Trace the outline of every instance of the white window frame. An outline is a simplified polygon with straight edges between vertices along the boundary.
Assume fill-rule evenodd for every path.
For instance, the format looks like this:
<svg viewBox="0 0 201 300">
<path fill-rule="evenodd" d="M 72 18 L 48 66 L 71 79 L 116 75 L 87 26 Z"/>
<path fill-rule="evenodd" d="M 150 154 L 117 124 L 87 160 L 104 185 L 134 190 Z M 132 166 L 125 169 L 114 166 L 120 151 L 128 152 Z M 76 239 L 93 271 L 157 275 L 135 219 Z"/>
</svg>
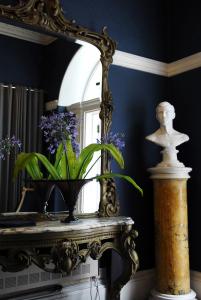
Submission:
<svg viewBox="0 0 201 300">
<path fill-rule="evenodd" d="M 87 101 L 85 101 L 73 104 L 66 108 L 70 111 L 73 111 L 81 121 L 80 120 L 79 133 L 78 141 L 79 139 L 81 149 L 86 146 L 85 139 L 85 133 L 87 129 L 86 127 L 85 114 L 89 112 L 93 112 L 96 111 L 100 112 L 100 104 L 101 102 L 99 98 L 98 98 Z M 87 187 L 83 187 L 82 191 L 79 196 L 76 207 L 76 213 L 81 214 L 79 213 L 84 213 L 89 214 L 87 213 L 92 213 L 92 211 L 84 211 L 84 200 L 85 202 L 84 195 L 84 189 L 88 187 L 86 186 Z M 97 211 L 100 200 L 100 192 L 99 194 L 99 198 L 92 201 L 97 201 Z M 99 127 L 100 133 L 101 136 L 101 123 Z M 99 185 L 98 181 L 97 183 L 97 187 Z"/>
</svg>

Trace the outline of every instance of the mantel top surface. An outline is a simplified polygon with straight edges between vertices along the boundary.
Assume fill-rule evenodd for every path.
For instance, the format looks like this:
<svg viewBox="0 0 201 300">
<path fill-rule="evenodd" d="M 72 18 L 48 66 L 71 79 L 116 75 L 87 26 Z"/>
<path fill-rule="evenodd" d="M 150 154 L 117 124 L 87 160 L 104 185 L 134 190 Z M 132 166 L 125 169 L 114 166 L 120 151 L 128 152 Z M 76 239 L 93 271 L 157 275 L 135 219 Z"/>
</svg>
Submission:
<svg viewBox="0 0 201 300">
<path fill-rule="evenodd" d="M 123 217 L 119 216 L 120 217 L 100 218 L 94 218 L 80 219 L 77 221 L 73 223 L 67 224 L 62 223 L 58 220 L 54 221 L 45 220 L 37 222 L 35 226 L 18 227 L 12 228 L 0 228 L 0 237 L 1 235 L 5 235 L 7 236 L 19 234 L 19 235 L 24 234 L 30 234 L 51 233 L 72 232 L 93 229 L 99 229 L 105 227 L 121 226 L 126 225 L 130 225 L 134 224 L 133 220 L 131 218 L 127 217 Z"/>
</svg>

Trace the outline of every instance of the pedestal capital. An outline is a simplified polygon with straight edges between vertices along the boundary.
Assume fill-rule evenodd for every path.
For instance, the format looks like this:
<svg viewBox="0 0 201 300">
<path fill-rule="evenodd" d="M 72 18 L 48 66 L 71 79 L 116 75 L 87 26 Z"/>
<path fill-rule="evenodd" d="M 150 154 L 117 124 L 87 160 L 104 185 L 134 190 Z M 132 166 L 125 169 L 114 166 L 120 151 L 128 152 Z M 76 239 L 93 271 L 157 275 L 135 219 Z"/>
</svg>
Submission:
<svg viewBox="0 0 201 300">
<path fill-rule="evenodd" d="M 150 178 L 153 179 L 186 179 L 190 178 L 189 173 L 190 172 L 192 171 L 192 168 L 184 167 L 159 167 L 155 166 L 157 167 L 149 168 L 148 170 L 151 174 Z"/>
</svg>

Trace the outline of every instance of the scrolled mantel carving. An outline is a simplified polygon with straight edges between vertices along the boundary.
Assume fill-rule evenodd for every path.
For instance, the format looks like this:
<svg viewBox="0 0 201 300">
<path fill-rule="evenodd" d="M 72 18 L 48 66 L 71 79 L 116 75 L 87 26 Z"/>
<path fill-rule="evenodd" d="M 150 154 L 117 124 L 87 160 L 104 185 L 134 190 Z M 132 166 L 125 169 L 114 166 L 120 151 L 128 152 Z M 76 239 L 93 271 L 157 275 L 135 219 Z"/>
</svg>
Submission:
<svg viewBox="0 0 201 300">
<path fill-rule="evenodd" d="M 113 250 L 119 254 L 122 258 L 124 271 L 114 283 L 111 288 L 110 295 L 110 299 L 118 299 L 121 288 L 133 277 L 139 265 L 138 257 L 135 248 L 135 240 L 137 236 L 137 232 L 133 229 L 132 225 L 123 225 L 121 229 L 119 226 L 117 232 L 113 234 L 110 238 L 106 237 L 104 233 L 99 237 L 96 237 L 96 231 L 94 231 L 94 237 L 90 235 L 87 242 L 85 236 L 78 238 L 76 236 L 72 239 L 68 238 L 52 241 L 52 245 L 48 244 L 45 246 L 41 241 L 41 246 L 25 247 L 13 244 L 13 247 L 0 249 L 0 265 L 2 271 L 13 272 L 21 271 L 27 268 L 32 264 L 34 264 L 45 271 L 53 273 L 58 273 L 69 274 L 80 265 L 80 263 L 85 262 L 88 257 L 91 257 L 92 259 L 99 260 L 107 250 Z M 48 241 L 48 236 L 43 239 Z"/>
<path fill-rule="evenodd" d="M 102 64 L 102 98 L 100 116 L 102 122 L 101 129 L 102 136 L 106 135 L 110 129 L 112 120 L 112 114 L 113 108 L 112 99 L 112 95 L 109 88 L 108 79 L 109 67 L 112 62 L 112 58 L 116 48 L 116 42 L 110 38 L 107 32 L 107 27 L 103 28 L 101 33 L 94 32 L 82 26 L 76 24 L 75 20 L 67 20 L 64 16 L 59 0 L 19 0 L 19 5 L 11 6 L 0 5 L 0 16 L 12 20 L 31 26 L 64 36 L 85 41 L 97 47 L 100 51 L 100 60 Z M 119 214 L 119 207 L 116 195 L 115 185 L 109 180 L 105 180 L 101 185 L 101 194 L 104 199 L 100 201 L 100 209 L 99 216 L 103 217 L 108 216 L 115 216 Z M 102 166 L 102 173 L 110 172 L 110 165 L 107 153 L 103 153 L 101 160 Z M 107 191 L 112 196 L 108 196 L 104 193 Z"/>
<path fill-rule="evenodd" d="M 2 267 L 2 271 L 7 272 L 17 272 L 23 270 L 27 268 L 31 265 L 32 261 L 32 256 L 29 250 L 25 250 L 16 248 L 17 249 L 11 249 L 7 251 L 6 251 L 4 255 L 0 255 L 0 266 Z"/>
<path fill-rule="evenodd" d="M 131 277 L 134 275 L 137 270 L 139 266 L 139 261 L 137 253 L 135 249 L 136 245 L 135 244 L 135 240 L 138 236 L 138 232 L 134 229 L 130 227 L 128 227 L 122 236 L 122 243 L 125 254 L 128 260 L 132 261 L 132 266 Z"/>
<path fill-rule="evenodd" d="M 77 243 L 70 240 L 64 240 L 53 248 L 52 251 L 52 257 L 55 267 L 55 271 L 64 273 L 69 274 L 81 261 L 79 258 L 79 248 Z"/>
<path fill-rule="evenodd" d="M 57 262 L 54 263 L 57 267 L 56 270 L 62 272 L 66 272 L 68 273 L 76 267 L 82 262 L 85 262 L 89 256 L 93 259 L 100 259 L 105 251 L 110 249 L 115 251 L 122 257 L 124 269 L 123 273 L 120 275 L 114 283 L 112 288 L 110 292 L 110 299 L 119 299 L 119 294 L 123 286 L 131 279 L 132 279 L 137 270 L 139 266 L 139 261 L 137 253 L 135 249 L 135 239 L 137 238 L 138 234 L 136 230 L 134 230 L 133 226 L 126 226 L 125 229 L 119 237 L 110 241 L 101 241 L 101 239 L 95 239 L 88 243 L 86 248 L 79 250 L 79 245 L 71 241 L 64 241 L 54 248 L 53 253 L 56 251 Z"/>
</svg>

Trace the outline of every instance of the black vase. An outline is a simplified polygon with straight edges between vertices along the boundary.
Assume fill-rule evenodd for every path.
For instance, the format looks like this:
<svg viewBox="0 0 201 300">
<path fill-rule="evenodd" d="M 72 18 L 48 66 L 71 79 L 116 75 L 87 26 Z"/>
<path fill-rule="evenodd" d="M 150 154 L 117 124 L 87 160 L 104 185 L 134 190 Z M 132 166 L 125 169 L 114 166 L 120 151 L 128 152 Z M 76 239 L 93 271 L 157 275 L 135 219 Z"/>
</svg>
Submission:
<svg viewBox="0 0 201 300">
<path fill-rule="evenodd" d="M 77 202 L 78 196 L 83 186 L 87 183 L 91 181 L 91 179 L 77 179 L 73 180 L 61 180 L 55 181 L 55 183 L 60 190 L 63 196 L 65 202 L 68 208 L 69 214 L 62 222 L 67 223 L 78 220 L 79 219 L 74 216 L 74 212 L 75 206 Z"/>
<path fill-rule="evenodd" d="M 33 187 L 38 196 L 37 203 L 37 211 L 40 213 L 48 214 L 47 209 L 48 203 L 52 193 L 53 192 L 56 185 L 56 182 L 52 180 L 33 180 L 32 179 L 31 184 Z"/>
</svg>

